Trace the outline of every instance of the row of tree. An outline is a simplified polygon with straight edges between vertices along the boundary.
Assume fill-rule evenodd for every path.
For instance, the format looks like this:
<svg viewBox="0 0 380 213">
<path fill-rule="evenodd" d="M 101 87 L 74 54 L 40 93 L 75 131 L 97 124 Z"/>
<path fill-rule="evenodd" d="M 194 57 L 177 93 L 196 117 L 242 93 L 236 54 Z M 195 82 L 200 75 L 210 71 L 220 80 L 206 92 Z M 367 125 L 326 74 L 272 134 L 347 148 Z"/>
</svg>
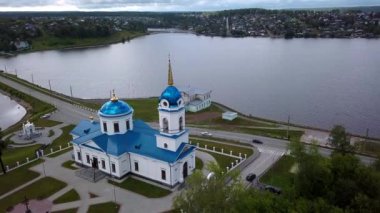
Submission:
<svg viewBox="0 0 380 213">
<path fill-rule="evenodd" d="M 217 165 L 213 164 L 209 165 L 209 169 L 215 173 L 215 176 L 209 180 L 198 171 L 187 180 L 187 188 L 175 198 L 174 208 L 186 212 L 380 212 L 380 185 L 379 160 L 372 166 L 366 166 L 360 163 L 359 159 L 353 154 L 343 127 L 336 127 L 331 134 L 332 142 L 338 149 L 328 158 L 322 157 L 318 151 L 317 145 L 306 148 L 301 142 L 292 142 L 289 147 L 297 165 L 298 165 L 298 170 L 294 178 L 294 185 L 288 190 L 281 195 L 274 194 L 254 189 L 244 189 L 237 172 L 225 174 Z M 227 186 L 225 180 L 231 176 L 232 180 Z"/>
</svg>

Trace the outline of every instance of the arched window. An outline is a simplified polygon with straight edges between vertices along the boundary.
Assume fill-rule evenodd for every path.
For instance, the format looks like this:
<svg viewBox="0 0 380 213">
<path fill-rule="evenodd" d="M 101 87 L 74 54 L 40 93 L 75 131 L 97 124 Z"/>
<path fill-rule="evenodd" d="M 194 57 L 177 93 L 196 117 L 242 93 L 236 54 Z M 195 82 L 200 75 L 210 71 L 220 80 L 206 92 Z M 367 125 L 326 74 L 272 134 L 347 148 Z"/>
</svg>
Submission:
<svg viewBox="0 0 380 213">
<path fill-rule="evenodd" d="M 169 130 L 168 126 L 168 122 L 167 118 L 163 118 L 162 125 L 163 125 L 162 128 L 163 133 L 164 132 L 168 132 L 168 128 Z"/>
<path fill-rule="evenodd" d="M 179 131 L 182 131 L 183 129 L 183 117 L 180 117 L 179 120 Z"/>
<path fill-rule="evenodd" d="M 167 143 L 164 143 L 164 148 L 168 148 L 168 147 Z"/>
</svg>

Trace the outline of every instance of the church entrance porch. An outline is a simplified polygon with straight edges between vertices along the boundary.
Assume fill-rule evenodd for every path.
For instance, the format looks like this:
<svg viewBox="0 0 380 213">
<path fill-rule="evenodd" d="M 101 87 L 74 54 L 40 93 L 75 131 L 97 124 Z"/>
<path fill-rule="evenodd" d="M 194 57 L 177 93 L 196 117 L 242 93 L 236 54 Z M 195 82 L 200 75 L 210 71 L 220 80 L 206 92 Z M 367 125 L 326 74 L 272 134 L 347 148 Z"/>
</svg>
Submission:
<svg viewBox="0 0 380 213">
<path fill-rule="evenodd" d="M 186 161 L 183 165 L 183 179 L 185 179 L 188 175 L 188 164 Z"/>
<path fill-rule="evenodd" d="M 95 183 L 96 182 L 102 179 L 106 176 L 106 174 L 97 169 L 93 168 L 83 168 L 75 172 L 75 175 L 86 180 L 90 181 Z"/>
</svg>

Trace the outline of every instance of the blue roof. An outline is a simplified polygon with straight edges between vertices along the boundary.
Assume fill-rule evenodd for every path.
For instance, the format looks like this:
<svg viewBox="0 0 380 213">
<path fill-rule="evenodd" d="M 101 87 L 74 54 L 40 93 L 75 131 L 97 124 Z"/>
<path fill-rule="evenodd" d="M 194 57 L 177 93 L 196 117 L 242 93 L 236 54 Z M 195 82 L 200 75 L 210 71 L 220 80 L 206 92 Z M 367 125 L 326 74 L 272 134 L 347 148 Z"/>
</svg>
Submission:
<svg viewBox="0 0 380 213">
<path fill-rule="evenodd" d="M 169 106 L 178 106 L 178 100 L 182 97 L 180 91 L 174 86 L 168 86 L 162 93 L 159 99 L 161 101 L 163 99 L 167 100 L 169 102 Z"/>
<path fill-rule="evenodd" d="M 156 137 L 155 135 L 160 133 L 158 131 L 153 129 L 141 120 L 135 120 L 134 123 L 134 127 L 133 131 L 129 131 L 125 134 L 121 134 L 111 135 L 103 134 L 99 131 L 92 134 L 94 135 L 87 135 L 82 138 L 73 139 L 73 143 L 80 144 L 84 143 L 90 140 L 94 141 L 96 144 L 102 150 L 110 155 L 119 156 L 127 152 L 135 153 L 152 158 L 171 163 L 186 156 L 193 151 L 195 147 L 186 143 L 182 143 L 175 153 L 171 151 L 159 148 L 156 145 Z"/>
<path fill-rule="evenodd" d="M 79 122 L 79 124 L 69 133 L 76 135 L 80 137 L 86 135 L 90 134 L 94 132 L 96 132 L 100 130 L 100 127 L 99 122 L 95 121 L 92 122 L 88 120 L 83 120 Z"/>
<path fill-rule="evenodd" d="M 109 117 L 120 116 L 129 114 L 133 112 L 133 108 L 131 107 L 125 102 L 121 100 L 111 100 L 107 102 L 100 108 L 99 113 L 102 116 Z"/>
</svg>

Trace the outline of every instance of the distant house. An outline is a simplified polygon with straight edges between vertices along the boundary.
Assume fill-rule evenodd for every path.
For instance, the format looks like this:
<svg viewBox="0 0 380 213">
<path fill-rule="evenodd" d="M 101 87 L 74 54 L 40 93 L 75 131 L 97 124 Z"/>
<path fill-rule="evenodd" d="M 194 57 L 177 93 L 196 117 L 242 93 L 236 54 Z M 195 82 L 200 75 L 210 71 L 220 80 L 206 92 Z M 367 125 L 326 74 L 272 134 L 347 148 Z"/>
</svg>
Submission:
<svg viewBox="0 0 380 213">
<path fill-rule="evenodd" d="M 207 90 L 188 86 L 186 87 L 178 87 L 184 100 L 184 101 L 186 107 L 186 111 L 195 112 L 202 110 L 209 107 L 211 104 L 211 90 Z"/>
<path fill-rule="evenodd" d="M 222 115 L 222 117 L 224 120 L 228 120 L 231 121 L 235 119 L 236 117 L 237 119 L 238 114 L 236 112 L 226 111 L 228 112 L 224 112 Z"/>
</svg>

